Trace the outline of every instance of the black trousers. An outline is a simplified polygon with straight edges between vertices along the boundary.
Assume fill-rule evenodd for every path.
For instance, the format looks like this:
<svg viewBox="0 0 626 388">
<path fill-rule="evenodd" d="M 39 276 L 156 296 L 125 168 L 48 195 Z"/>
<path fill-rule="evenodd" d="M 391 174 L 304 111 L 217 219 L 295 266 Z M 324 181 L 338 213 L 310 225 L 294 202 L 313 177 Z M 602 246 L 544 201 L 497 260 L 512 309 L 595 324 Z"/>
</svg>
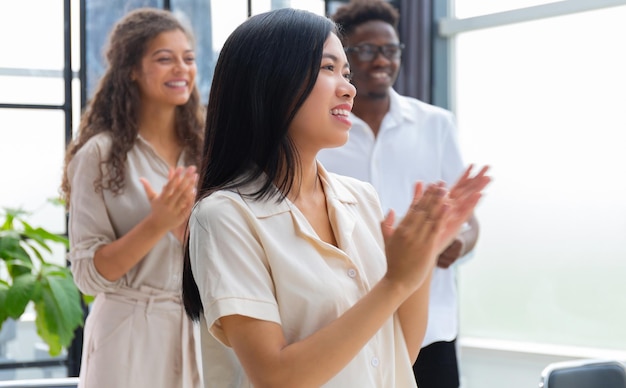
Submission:
<svg viewBox="0 0 626 388">
<path fill-rule="evenodd" d="M 449 342 L 436 342 L 421 349 L 417 359 L 413 367 L 414 374 L 419 388 L 458 388 L 460 384 L 456 350 L 456 340 Z"/>
</svg>

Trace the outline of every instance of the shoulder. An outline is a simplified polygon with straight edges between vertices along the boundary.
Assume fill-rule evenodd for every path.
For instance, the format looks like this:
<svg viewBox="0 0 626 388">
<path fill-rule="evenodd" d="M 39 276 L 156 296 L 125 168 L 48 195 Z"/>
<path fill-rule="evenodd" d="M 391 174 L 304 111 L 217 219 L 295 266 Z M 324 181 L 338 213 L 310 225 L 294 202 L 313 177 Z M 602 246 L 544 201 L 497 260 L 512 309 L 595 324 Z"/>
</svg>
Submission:
<svg viewBox="0 0 626 388">
<path fill-rule="evenodd" d="M 245 224 L 251 224 L 251 221 L 257 217 L 252 208 L 248 203 L 250 200 L 243 198 L 237 191 L 224 190 L 220 190 L 200 199 L 194 206 L 192 210 L 190 223 L 194 223 L 207 230 L 220 230 L 228 225 Z"/>
<path fill-rule="evenodd" d="M 72 158 L 69 164 L 69 172 L 72 173 L 77 168 L 83 169 L 92 166 L 89 168 L 101 168 L 100 164 L 105 161 L 109 154 L 112 146 L 112 142 L 109 133 L 101 133 L 92 137 L 84 144 L 80 148 Z"/>
<path fill-rule="evenodd" d="M 80 148 L 76 154 L 76 157 L 85 156 L 89 155 L 93 156 L 94 154 L 102 156 L 106 156 L 110 152 L 112 145 L 112 141 L 110 133 L 100 133 L 93 136 Z"/>
<path fill-rule="evenodd" d="M 246 205 L 243 199 L 238 193 L 225 190 L 219 190 L 200 199 L 195 205 L 192 211 L 192 215 L 202 218 L 206 216 L 231 212 L 236 208 Z"/>
</svg>

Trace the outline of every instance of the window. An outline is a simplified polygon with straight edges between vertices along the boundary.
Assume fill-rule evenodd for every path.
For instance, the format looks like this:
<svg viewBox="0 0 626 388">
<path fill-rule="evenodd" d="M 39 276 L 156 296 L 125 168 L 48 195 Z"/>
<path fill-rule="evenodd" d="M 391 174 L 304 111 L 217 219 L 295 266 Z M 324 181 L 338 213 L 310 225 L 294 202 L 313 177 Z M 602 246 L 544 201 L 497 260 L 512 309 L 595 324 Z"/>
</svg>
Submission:
<svg viewBox="0 0 626 388">
<path fill-rule="evenodd" d="M 459 269 L 462 336 L 609 349 L 626 349 L 626 336 L 621 335 L 626 324 L 626 282 L 626 180 L 626 117 L 623 113 L 626 100 L 626 58 L 621 54 L 622 38 L 626 33 L 626 6 L 620 6 L 462 33 L 456 39 L 455 103 L 462 147 L 467 161 L 491 165 L 494 180 L 477 212 L 481 225 L 481 234 L 473 260 Z"/>
</svg>

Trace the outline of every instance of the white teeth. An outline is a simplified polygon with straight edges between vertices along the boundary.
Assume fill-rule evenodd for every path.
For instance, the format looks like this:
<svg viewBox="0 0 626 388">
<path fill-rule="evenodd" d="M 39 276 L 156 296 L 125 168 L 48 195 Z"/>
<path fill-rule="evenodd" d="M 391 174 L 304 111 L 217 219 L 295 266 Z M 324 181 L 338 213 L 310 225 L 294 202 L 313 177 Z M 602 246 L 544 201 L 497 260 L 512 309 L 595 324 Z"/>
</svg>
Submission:
<svg viewBox="0 0 626 388">
<path fill-rule="evenodd" d="M 333 109 L 329 112 L 333 115 L 346 116 L 348 116 L 350 112 L 350 111 L 342 109 Z"/>
<path fill-rule="evenodd" d="M 187 82 L 185 81 L 177 81 L 173 82 L 167 82 L 166 85 L 176 87 L 183 87 L 187 85 Z"/>
<path fill-rule="evenodd" d="M 388 74 L 383 72 L 376 72 L 378 73 L 373 73 L 371 74 L 373 78 L 383 78 L 388 77 Z"/>
</svg>

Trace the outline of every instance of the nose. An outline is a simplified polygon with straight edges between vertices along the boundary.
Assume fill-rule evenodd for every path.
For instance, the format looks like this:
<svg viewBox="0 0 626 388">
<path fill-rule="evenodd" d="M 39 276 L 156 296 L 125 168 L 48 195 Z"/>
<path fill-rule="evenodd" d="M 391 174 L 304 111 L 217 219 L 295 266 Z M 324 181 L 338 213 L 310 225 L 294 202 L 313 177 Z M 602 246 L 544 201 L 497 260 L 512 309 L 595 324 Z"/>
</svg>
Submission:
<svg viewBox="0 0 626 388">
<path fill-rule="evenodd" d="M 185 62 L 184 58 L 178 58 L 175 62 L 174 71 L 178 73 L 188 71 L 189 65 Z"/>
<path fill-rule="evenodd" d="M 345 79 L 344 80 L 339 89 L 339 95 L 343 97 L 343 98 L 352 99 L 356 96 L 357 91 L 355 86 L 349 81 Z"/>
<path fill-rule="evenodd" d="M 387 63 L 391 61 L 390 59 L 386 57 L 383 53 L 382 48 L 379 47 L 375 54 L 374 59 L 373 57 L 372 62 L 378 62 L 383 61 L 381 62 Z"/>
</svg>

